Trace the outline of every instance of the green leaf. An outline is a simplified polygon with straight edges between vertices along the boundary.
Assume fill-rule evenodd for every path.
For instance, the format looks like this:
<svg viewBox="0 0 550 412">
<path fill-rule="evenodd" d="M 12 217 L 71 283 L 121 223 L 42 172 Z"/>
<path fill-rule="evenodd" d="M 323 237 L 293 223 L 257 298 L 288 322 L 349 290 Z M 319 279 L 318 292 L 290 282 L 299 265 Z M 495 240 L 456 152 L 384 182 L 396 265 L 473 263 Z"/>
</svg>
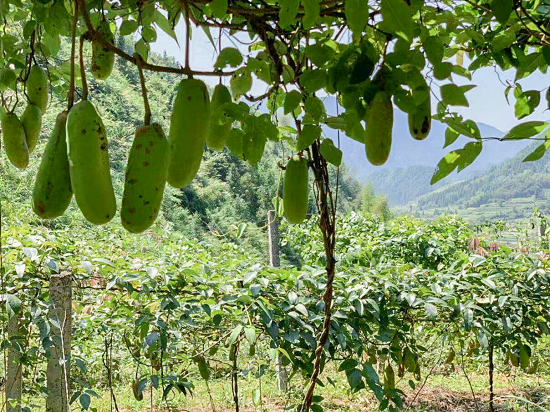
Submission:
<svg viewBox="0 0 550 412">
<path fill-rule="evenodd" d="M 246 327 L 248 328 L 244 328 L 245 336 L 248 341 L 250 345 L 254 344 L 256 337 L 256 332 L 254 328 L 252 327 Z"/>
<path fill-rule="evenodd" d="M 536 90 L 521 92 L 521 89 L 516 88 L 514 91 L 516 97 L 515 110 L 515 114 L 518 119 L 521 119 L 532 114 L 540 102 L 540 92 Z M 516 93 L 517 90 L 520 90 L 520 92 Z"/>
<path fill-rule="evenodd" d="M 302 99 L 302 95 L 299 91 L 295 90 L 293 90 L 286 94 L 284 104 L 284 114 L 287 114 L 293 111 L 297 108 L 299 104 Z"/>
<path fill-rule="evenodd" d="M 358 366 L 358 362 L 354 359 L 345 359 L 340 365 L 338 369 L 339 372 L 344 371 L 350 371 L 357 367 Z"/>
<path fill-rule="evenodd" d="M 423 43 L 423 44 L 426 55 L 428 59 L 432 64 L 437 65 L 441 63 L 443 59 L 444 55 L 444 46 L 439 36 L 428 36 Z"/>
<path fill-rule="evenodd" d="M 456 150 L 449 153 L 443 157 L 438 164 L 436 169 L 432 177 L 430 185 L 432 185 L 436 183 L 440 180 L 447 176 L 457 168 L 460 156 L 459 150 Z"/>
<path fill-rule="evenodd" d="M 317 44 L 310 45 L 305 48 L 305 54 L 307 58 L 311 60 L 312 63 L 319 67 L 323 66 L 334 56 L 335 52 L 332 48 L 324 44 L 320 44 L 316 43 Z"/>
<path fill-rule="evenodd" d="M 21 301 L 18 297 L 12 294 L 7 294 L 6 297 L 6 306 L 7 312 L 9 319 L 11 319 L 17 314 L 21 311 L 22 302 Z"/>
<path fill-rule="evenodd" d="M 144 40 L 148 43 L 152 43 L 156 41 L 157 37 L 156 30 L 151 26 L 147 26 L 142 28 L 141 34 Z"/>
<path fill-rule="evenodd" d="M 171 23 L 157 8 L 155 12 L 154 20 L 157 26 L 168 35 L 178 43 L 178 40 Z"/>
<path fill-rule="evenodd" d="M 321 9 L 320 4 L 320 0 L 302 0 L 303 5 L 305 14 L 302 20 L 302 23 L 305 29 L 310 29 L 316 22 L 319 18 Z"/>
<path fill-rule="evenodd" d="M 133 33 L 138 29 L 139 25 L 137 21 L 133 20 L 126 20 L 124 21 L 123 21 L 119 29 L 119 33 L 122 37 L 123 36 L 129 35 Z"/>
<path fill-rule="evenodd" d="M 326 85 L 327 79 L 326 71 L 319 69 L 312 70 L 306 71 L 300 76 L 299 80 L 301 85 L 307 92 L 312 93 L 322 88 Z"/>
<path fill-rule="evenodd" d="M 297 151 L 301 151 L 310 146 L 313 142 L 321 137 L 322 130 L 320 126 L 308 124 L 303 126 L 302 130 L 297 142 L 297 148 L 296 146 Z"/>
<path fill-rule="evenodd" d="M 469 144 L 468 142 L 462 150 L 461 148 L 460 159 L 458 166 L 458 172 L 460 172 L 470 165 L 477 158 L 481 152 L 482 146 L 481 142 L 470 142 Z"/>
<path fill-rule="evenodd" d="M 307 114 L 315 121 L 322 121 L 326 114 L 326 111 L 323 102 L 318 98 L 314 96 L 309 96 L 305 102 L 304 107 Z"/>
<path fill-rule="evenodd" d="M 523 160 L 523 162 L 527 162 L 534 161 L 538 160 L 542 158 L 546 152 L 549 147 L 550 149 L 550 140 L 546 140 L 544 143 L 539 146 Z"/>
<path fill-rule="evenodd" d="M 345 0 L 345 15 L 348 25 L 352 32 L 355 38 L 360 39 L 369 17 L 368 2 L 365 0 Z"/>
<path fill-rule="evenodd" d="M 228 8 L 228 0 L 213 0 L 209 5 L 212 12 L 215 18 L 222 19 L 226 16 Z"/>
<path fill-rule="evenodd" d="M 91 403 L 91 397 L 87 394 L 85 393 L 80 396 L 79 401 L 82 407 L 82 410 L 87 410 L 89 407 Z"/>
<path fill-rule="evenodd" d="M 236 341 L 238 337 L 243 329 L 243 325 L 240 324 L 234 328 L 230 335 L 228 342 L 228 346 L 231 347 Z"/>
<path fill-rule="evenodd" d="M 516 39 L 515 33 L 510 30 L 505 30 L 495 36 L 492 42 L 492 47 L 494 52 L 499 52 L 509 47 L 513 44 Z"/>
<path fill-rule="evenodd" d="M 237 98 L 247 93 L 251 89 L 252 85 L 252 77 L 250 72 L 247 67 L 243 67 L 239 69 L 231 76 L 230 83 L 231 90 L 234 97 Z"/>
<path fill-rule="evenodd" d="M 210 377 L 210 369 L 209 365 L 204 358 L 202 358 L 198 361 L 197 365 L 201 376 L 205 381 L 208 381 Z"/>
<path fill-rule="evenodd" d="M 530 121 L 518 125 L 513 128 L 505 135 L 503 139 L 508 140 L 526 139 L 536 135 L 542 132 L 548 125 L 548 123 L 543 121 Z"/>
<path fill-rule="evenodd" d="M 297 16 L 300 0 L 279 0 L 280 9 L 279 14 L 279 23 L 282 28 L 287 28 L 297 22 L 296 18 Z"/>
<path fill-rule="evenodd" d="M 217 69 L 222 69 L 228 66 L 235 67 L 239 66 L 242 63 L 243 59 L 242 55 L 238 49 L 230 47 L 225 47 L 227 48 L 222 49 L 219 54 L 214 66 Z"/>
<path fill-rule="evenodd" d="M 321 143 L 320 150 L 321 154 L 324 156 L 327 161 L 337 167 L 341 166 L 342 158 L 342 151 L 335 146 L 331 139 L 326 139 Z"/>
<path fill-rule="evenodd" d="M 436 320 L 437 316 L 437 310 L 436 306 L 430 303 L 425 303 L 425 313 L 429 320 L 434 321 Z"/>
<path fill-rule="evenodd" d="M 256 407 L 260 406 L 261 402 L 261 392 L 259 388 L 257 388 L 253 390 L 252 395 L 253 405 Z"/>
<path fill-rule="evenodd" d="M 443 62 L 438 64 L 434 64 L 434 77 L 439 80 L 443 80 L 449 78 L 449 77 L 453 71 L 453 67 L 455 67 L 449 62 Z"/>
<path fill-rule="evenodd" d="M 504 25 L 508 20 L 513 10 L 513 0 L 491 0 L 490 7 L 498 22 Z"/>
<path fill-rule="evenodd" d="M 457 106 L 468 106 L 468 102 L 465 96 L 465 92 L 470 89 L 470 86 L 458 86 L 452 83 L 441 86 L 441 94 L 443 102 L 448 105 Z"/>
<path fill-rule="evenodd" d="M 460 135 L 461 134 L 450 127 L 447 127 L 445 134 L 445 141 L 444 148 L 447 147 L 455 142 Z"/>
<path fill-rule="evenodd" d="M 397 35 L 409 43 L 412 42 L 414 35 L 414 27 L 411 10 L 405 0 L 381 0 L 381 12 L 383 19 L 383 27 L 388 31 Z"/>
<path fill-rule="evenodd" d="M 481 139 L 481 134 L 477 125 L 474 121 L 470 120 L 462 121 L 451 119 L 449 119 L 444 122 L 457 132 L 465 136 L 476 139 Z"/>
</svg>

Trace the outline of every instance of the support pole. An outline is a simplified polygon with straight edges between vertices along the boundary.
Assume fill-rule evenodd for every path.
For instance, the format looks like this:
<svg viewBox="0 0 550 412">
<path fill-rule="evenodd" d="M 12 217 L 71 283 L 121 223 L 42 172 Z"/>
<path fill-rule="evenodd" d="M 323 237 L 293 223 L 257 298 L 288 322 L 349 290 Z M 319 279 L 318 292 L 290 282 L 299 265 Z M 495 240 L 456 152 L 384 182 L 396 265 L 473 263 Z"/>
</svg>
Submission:
<svg viewBox="0 0 550 412">
<path fill-rule="evenodd" d="M 71 272 L 65 271 L 60 274 L 51 276 L 50 283 L 50 300 L 49 317 L 51 325 L 51 346 L 49 349 L 49 356 L 47 368 L 47 380 L 48 394 L 46 402 L 46 412 L 70 412 L 70 407 L 69 403 L 71 391 L 70 386 L 70 364 L 72 324 L 71 317 L 72 313 L 71 309 L 72 299 Z"/>
<path fill-rule="evenodd" d="M 14 314 L 8 323 L 7 328 L 8 339 L 10 343 L 10 345 L 8 349 L 6 389 L 6 412 L 21 412 L 22 382 L 22 375 L 21 354 L 19 348 L 18 338 L 22 337 L 23 333 L 21 330 L 21 312 L 19 312 Z"/>
<path fill-rule="evenodd" d="M 278 227 L 279 229 L 279 220 L 276 215 L 275 211 L 271 210 L 268 213 L 268 235 L 270 259 L 270 266 L 275 267 L 280 267 L 280 249 Z M 276 369 L 277 369 L 278 388 L 280 392 L 286 392 L 287 390 L 288 375 L 283 363 L 284 359 L 282 354 L 278 352 Z"/>
</svg>

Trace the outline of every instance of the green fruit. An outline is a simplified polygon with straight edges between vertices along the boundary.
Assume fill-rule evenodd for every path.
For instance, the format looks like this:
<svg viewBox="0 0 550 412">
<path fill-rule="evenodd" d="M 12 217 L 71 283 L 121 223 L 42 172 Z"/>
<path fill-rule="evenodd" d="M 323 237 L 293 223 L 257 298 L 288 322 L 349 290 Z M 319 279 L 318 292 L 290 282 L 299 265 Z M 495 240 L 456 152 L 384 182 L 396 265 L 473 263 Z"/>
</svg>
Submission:
<svg viewBox="0 0 550 412">
<path fill-rule="evenodd" d="M 170 149 L 170 158 L 167 179 L 168 183 L 176 188 L 180 188 L 189 185 L 198 172 L 203 156 L 206 134 L 208 128 L 210 108 L 209 98 L 206 86 L 202 81 L 195 79 L 185 79 L 180 82 L 178 93 L 175 99 L 172 113 L 169 137 Z"/>
<path fill-rule="evenodd" d="M 391 365 L 389 364 L 388 364 L 384 371 L 385 377 L 385 381 L 384 381 L 386 389 L 394 389 L 395 387 L 395 374 L 393 369 Z"/>
<path fill-rule="evenodd" d="M 284 178 L 283 195 L 284 214 L 289 222 L 295 224 L 299 224 L 304 221 L 307 215 L 308 205 L 308 168 L 306 159 L 296 155 L 291 158 L 287 164 Z"/>
<path fill-rule="evenodd" d="M 375 96 L 369 107 L 366 118 L 366 127 L 365 144 L 367 159 L 374 165 L 383 165 L 389 157 L 392 140 L 393 116 L 393 108 L 390 96 L 385 91 L 380 91 Z"/>
<path fill-rule="evenodd" d="M 116 202 L 110 174 L 108 144 L 104 125 L 91 102 L 84 100 L 73 106 L 68 115 L 67 128 L 70 172 L 73 192 L 78 205 L 85 218 L 92 223 L 97 224 L 107 223 L 112 219 L 116 211 Z"/>
<path fill-rule="evenodd" d="M 415 358 L 413 354 L 408 347 L 406 347 L 403 352 L 403 356 L 402 356 L 404 364 L 408 372 L 414 372 L 416 369 Z"/>
<path fill-rule="evenodd" d="M 453 347 L 448 354 L 446 359 L 444 363 L 446 364 L 450 364 L 454 361 L 456 354 Z"/>
<path fill-rule="evenodd" d="M 429 92 L 425 100 L 421 104 L 417 106 L 415 112 L 408 114 L 408 118 L 409 128 L 411 134 L 413 138 L 417 140 L 421 140 L 425 139 L 428 135 L 430 131 L 431 127 L 431 100 Z"/>
<path fill-rule="evenodd" d="M 25 133 L 27 145 L 30 154 L 32 152 L 37 144 L 41 129 L 42 121 L 42 113 L 41 109 L 37 106 L 33 104 L 28 104 L 21 118 L 21 122 L 23 126 Z"/>
<path fill-rule="evenodd" d="M 159 212 L 165 187 L 169 155 L 169 145 L 160 125 L 155 124 L 141 127 L 137 129 L 132 147 L 130 151 L 126 172 L 124 192 L 122 201 L 121 216 L 122 225 L 129 231 L 133 233 L 143 232 L 153 224 Z"/>
<path fill-rule="evenodd" d="M 230 103 L 232 100 L 230 92 L 226 86 L 220 84 L 215 87 L 212 98 L 209 124 L 206 136 L 206 143 L 211 150 L 218 151 L 223 149 L 231 129 L 231 123 L 224 123 L 224 116 L 219 109 L 223 104 Z"/>
<path fill-rule="evenodd" d="M 33 65 L 26 82 L 26 92 L 31 103 L 39 107 L 44 114 L 48 105 L 49 92 L 48 91 L 48 78 L 46 73 L 39 65 Z"/>
<path fill-rule="evenodd" d="M 12 113 L 8 113 L 1 121 L 5 150 L 8 158 L 13 165 L 20 169 L 24 169 L 28 166 L 29 160 L 29 153 L 26 141 L 25 132 L 22 124 L 16 114 Z"/>
<path fill-rule="evenodd" d="M 92 44 L 92 58 L 91 71 L 95 79 L 100 80 L 106 80 L 112 72 L 114 66 L 115 56 L 114 52 L 110 51 L 103 43 L 95 39 Z M 97 31 L 99 37 L 111 44 L 114 44 L 114 36 L 110 29 L 110 24 L 106 21 L 102 21 Z"/>
<path fill-rule="evenodd" d="M 529 361 L 530 357 L 528 353 L 525 345 L 521 345 L 519 351 L 519 363 L 522 369 L 526 369 L 528 368 L 530 363 Z"/>
<path fill-rule="evenodd" d="M 519 359 L 517 355 L 513 353 L 511 353 L 510 356 L 510 360 L 511 364 L 515 367 L 519 366 Z"/>
<path fill-rule="evenodd" d="M 52 219 L 61 216 L 65 211 L 69 205 L 72 197 L 72 192 L 68 159 L 66 137 L 67 112 L 62 112 L 57 117 L 54 128 L 44 152 L 36 178 L 33 191 L 33 209 L 36 214 L 42 218 L 47 219 Z"/>
<path fill-rule="evenodd" d="M 138 379 L 134 379 L 132 386 L 132 389 L 135 399 L 139 401 L 142 401 L 144 396 L 142 390 L 140 390 L 140 383 Z"/>
</svg>

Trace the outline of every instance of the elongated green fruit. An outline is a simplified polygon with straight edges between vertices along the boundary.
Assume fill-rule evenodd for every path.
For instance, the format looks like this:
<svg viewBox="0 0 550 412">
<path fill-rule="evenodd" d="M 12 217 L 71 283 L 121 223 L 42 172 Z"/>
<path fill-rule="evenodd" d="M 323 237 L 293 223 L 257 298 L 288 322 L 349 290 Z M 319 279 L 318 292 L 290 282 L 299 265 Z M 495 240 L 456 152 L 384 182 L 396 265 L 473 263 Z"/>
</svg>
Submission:
<svg viewBox="0 0 550 412">
<path fill-rule="evenodd" d="M 124 192 L 122 201 L 121 216 L 122 225 L 129 231 L 133 233 L 143 232 L 153 224 L 159 212 L 165 188 L 169 155 L 169 145 L 160 125 L 154 124 L 149 126 L 144 126 L 137 129 L 132 147 L 130 151 L 126 172 Z"/>
<path fill-rule="evenodd" d="M 172 113 L 169 137 L 170 149 L 170 158 L 167 179 L 168 183 L 176 188 L 180 188 L 189 185 L 198 172 L 203 156 L 205 141 L 209 120 L 210 104 L 206 86 L 202 81 L 195 79 L 185 79 L 180 82 L 178 93 L 175 99 Z"/>
<path fill-rule="evenodd" d="M 20 169 L 24 169 L 28 166 L 29 160 L 29 153 L 26 141 L 25 132 L 23 126 L 15 113 L 8 113 L 2 120 L 1 124 L 5 149 L 7 157 L 14 166 Z"/>
<path fill-rule="evenodd" d="M 101 42 L 95 39 L 92 44 L 92 58 L 91 71 L 95 79 L 100 80 L 106 80 L 112 72 L 115 60 L 115 54 L 111 51 Z M 103 21 L 98 28 L 98 35 L 104 40 L 112 44 L 114 43 L 114 36 L 107 21 Z"/>
<path fill-rule="evenodd" d="M 283 195 L 283 203 L 285 216 L 290 223 L 299 224 L 304 221 L 307 215 L 308 203 L 308 168 L 306 159 L 296 155 L 291 158 L 287 164 L 284 178 Z"/>
<path fill-rule="evenodd" d="M 23 126 L 25 133 L 27 145 L 30 154 L 32 152 L 37 144 L 41 129 L 42 121 L 42 113 L 41 109 L 37 106 L 33 104 L 28 104 L 21 118 L 21 122 Z"/>
<path fill-rule="evenodd" d="M 369 161 L 374 165 L 383 165 L 389 157 L 392 140 L 393 118 L 393 108 L 390 96 L 384 91 L 380 91 L 375 96 L 368 110 L 366 120 L 366 133 L 365 140 L 366 154 Z"/>
<path fill-rule="evenodd" d="M 431 99 L 428 91 L 428 93 L 425 100 L 418 106 L 416 108 L 415 112 L 408 114 L 408 118 L 409 128 L 411 134 L 414 139 L 419 140 L 424 140 L 429 134 L 431 127 Z"/>
<path fill-rule="evenodd" d="M 48 105 L 49 92 L 48 91 L 48 78 L 46 73 L 39 65 L 33 65 L 26 82 L 26 90 L 30 103 L 34 104 L 39 107 L 44 114 Z"/>
<path fill-rule="evenodd" d="M 104 125 L 91 102 L 84 100 L 73 106 L 69 113 L 67 123 L 67 133 L 70 173 L 72 188 L 77 203 L 85 218 L 92 223 L 101 224 L 109 222 L 113 217 L 116 211 L 116 201 L 110 175 L 108 144 Z"/>
<path fill-rule="evenodd" d="M 223 114 L 220 113 L 218 109 L 224 104 L 232 101 L 231 95 L 227 87 L 219 84 L 215 87 L 212 98 L 211 105 L 210 118 L 208 130 L 206 136 L 206 143 L 211 150 L 218 151 L 223 149 L 231 129 L 231 123 L 223 123 Z"/>
<path fill-rule="evenodd" d="M 47 219 L 52 219 L 61 216 L 65 211 L 69 205 L 72 197 L 72 192 L 67 149 L 66 134 L 67 112 L 62 112 L 57 117 L 54 128 L 50 137 L 42 158 L 35 182 L 33 192 L 33 209 L 36 214 L 42 218 Z"/>
</svg>

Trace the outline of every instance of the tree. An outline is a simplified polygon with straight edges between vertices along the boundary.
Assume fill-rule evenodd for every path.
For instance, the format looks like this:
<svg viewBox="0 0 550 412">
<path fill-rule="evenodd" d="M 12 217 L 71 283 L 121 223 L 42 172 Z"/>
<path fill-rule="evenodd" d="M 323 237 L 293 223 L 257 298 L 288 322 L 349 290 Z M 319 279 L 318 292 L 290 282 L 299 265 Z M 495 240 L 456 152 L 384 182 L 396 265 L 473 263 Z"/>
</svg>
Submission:
<svg viewBox="0 0 550 412">
<path fill-rule="evenodd" d="M 391 219 L 391 213 L 388 202 L 388 198 L 383 195 L 379 195 L 375 197 L 372 206 L 372 213 L 377 216 L 381 217 L 382 219 L 386 221 Z"/>
<path fill-rule="evenodd" d="M 47 68 L 54 98 L 65 102 L 69 111 L 78 98 L 93 100 L 95 89 L 88 93 L 84 45 L 91 41 L 94 53 L 91 69 L 99 78 L 104 76 L 115 55 L 123 62 L 137 67 L 144 101 L 144 124 L 150 126 L 151 114 L 147 98 L 145 72 L 173 73 L 196 79 L 211 76 L 229 79 L 233 101 L 213 106 L 211 120 L 226 128 L 235 126 L 226 143 L 236 156 L 256 165 L 261 158 L 267 141 L 276 141 L 307 160 L 312 173 L 327 264 L 327 291 L 324 296 L 325 320 L 318 340 L 311 380 L 303 399 L 302 412 L 309 410 L 321 368 L 331 325 L 333 280 L 335 275 L 336 204 L 335 183 L 330 179 L 329 164 L 340 167 L 342 156 L 337 144 L 322 136 L 322 126 L 336 128 L 358 141 L 370 140 L 365 149 L 374 163 L 383 164 L 391 149 L 391 131 L 393 104 L 408 114 L 412 137 L 421 140 L 428 135 L 432 116 L 431 101 L 433 94 L 439 100 L 434 118 L 448 125 L 445 143 L 450 144 L 461 134 L 473 139 L 464 148 L 450 152 L 439 164 L 432 179 L 433 184 L 455 170 L 467 168 L 482 151 L 483 142 L 477 124 L 453 112 L 453 106 L 468 106 L 466 94 L 473 86 L 456 84 L 452 75 L 470 79 L 472 70 L 492 66 L 517 70 L 516 82 L 509 87 L 516 99 L 516 117 L 521 119 L 532 113 L 542 100 L 540 90 L 523 90 L 518 81 L 538 70 L 545 72 L 550 61 L 548 24 L 550 19 L 539 2 L 441 0 L 435 3 L 418 0 L 272 1 L 254 0 L 206 1 L 200 0 L 132 1 L 42 0 L 0 3 L 0 16 L 3 22 L 0 85 L 3 114 L 3 137 L 10 160 L 22 167 L 27 156 L 23 135 L 12 114 L 25 102 L 34 103 L 33 90 L 43 94 L 47 87 L 30 80 L 31 66 Z M 247 34 L 251 43 L 246 52 L 232 47 L 221 48 L 212 70 L 192 70 L 189 44 L 192 23 L 209 34 L 220 29 L 220 36 Z M 158 29 L 177 39 L 175 29 L 181 18 L 188 28 L 180 42 L 186 46 L 184 67 L 157 65 L 149 59 L 150 44 L 156 40 Z M 531 138 L 547 129 L 548 122 L 527 122 L 513 128 L 506 138 Z M 345 112 L 335 116 L 329 116 L 316 92 L 337 96 Z M 179 123 L 183 115 L 196 126 L 205 113 L 187 113 L 199 107 L 196 100 L 173 118 Z M 279 109 L 294 116 L 295 125 L 277 129 L 273 118 Z M 134 38 L 132 50 L 119 48 L 109 31 L 115 27 L 118 35 Z M 62 38 L 71 38 L 72 50 L 67 63 L 58 55 Z M 251 96 L 252 83 L 257 79 L 269 84 L 265 94 Z M 526 160 L 538 160 L 550 145 L 544 141 Z M 255 107 L 248 107 L 245 103 L 265 102 L 270 113 L 260 114 Z M 194 166 L 202 160 L 201 144 L 193 146 Z M 191 156 L 190 145 L 180 152 L 182 156 Z M 188 143 L 203 136 L 200 130 Z M 188 81 L 179 85 L 180 90 L 193 82 Z M 79 57 L 81 74 L 76 72 Z M 464 68 L 465 57 L 471 64 Z M 185 178 L 195 177 L 192 170 Z"/>
<path fill-rule="evenodd" d="M 373 206 L 375 198 L 375 193 L 373 185 L 370 181 L 364 187 L 361 194 L 361 209 L 363 213 L 372 213 L 373 209 Z"/>
</svg>

